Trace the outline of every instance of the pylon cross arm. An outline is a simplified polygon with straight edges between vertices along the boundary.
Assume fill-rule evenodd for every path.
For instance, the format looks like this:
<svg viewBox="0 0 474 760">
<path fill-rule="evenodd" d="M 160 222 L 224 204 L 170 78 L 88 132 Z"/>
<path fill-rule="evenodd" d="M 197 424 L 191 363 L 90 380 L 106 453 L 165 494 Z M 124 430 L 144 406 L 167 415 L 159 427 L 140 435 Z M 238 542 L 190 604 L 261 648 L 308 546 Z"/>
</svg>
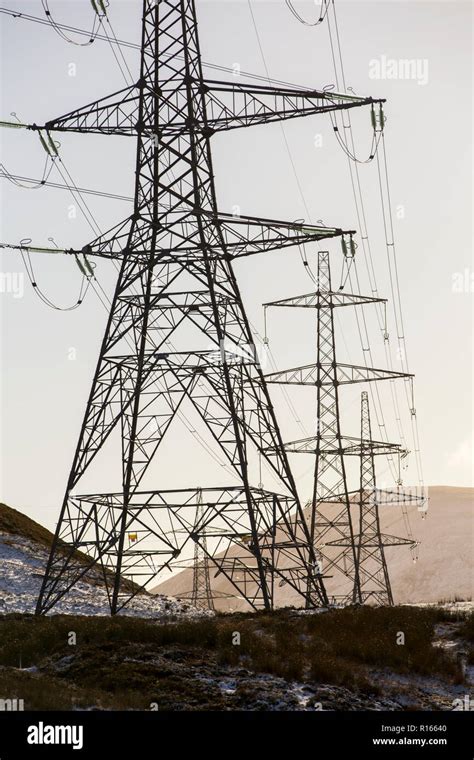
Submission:
<svg viewBox="0 0 474 760">
<path fill-rule="evenodd" d="M 397 454 L 402 452 L 401 445 L 371 440 L 369 441 L 351 436 L 342 436 L 338 439 L 333 436 L 312 436 L 309 437 L 284 443 L 285 449 L 294 453 L 310 453 L 314 454 L 318 451 L 327 455 L 341 454 L 359 456 L 364 453 L 379 455 Z"/>
<path fill-rule="evenodd" d="M 387 299 L 381 298 L 369 297 L 353 294 L 331 291 L 320 290 L 315 292 L 271 302 L 267 302 L 264 306 L 294 307 L 325 309 L 328 305 L 328 300 L 331 299 L 331 307 L 363 305 L 371 303 L 386 303 Z"/>
<path fill-rule="evenodd" d="M 345 231 L 339 228 L 311 225 L 293 221 L 285 221 L 238 215 L 233 217 L 229 214 L 219 213 L 214 219 L 220 233 L 220 239 L 224 245 L 227 252 L 231 257 L 240 257 L 283 248 L 303 243 L 354 234 L 354 231 Z"/>
<path fill-rule="evenodd" d="M 210 236 L 208 251 L 210 257 L 222 258 L 222 248 L 231 259 L 267 252 L 305 243 L 338 237 L 354 235 L 354 231 L 348 231 L 338 228 L 304 224 L 300 222 L 276 220 L 247 216 L 233 216 L 224 212 L 209 217 L 216 234 Z M 130 218 L 124 220 L 102 235 L 80 249 L 64 249 L 40 247 L 31 245 L 0 243 L 0 247 L 32 253 L 59 253 L 80 256 L 95 257 L 120 260 L 130 252 L 129 245 Z M 187 258 L 202 260 L 202 245 L 186 243 L 182 250 L 177 245 L 172 249 L 166 246 L 166 235 L 173 231 L 169 228 L 156 248 L 156 263 L 175 260 L 185 253 Z M 144 235 L 139 247 L 133 246 L 133 253 L 137 256 L 143 255 L 145 267 L 149 264 L 149 247 Z"/>
<path fill-rule="evenodd" d="M 266 374 L 266 383 L 306 385 L 332 385 L 335 381 L 339 385 L 353 383 L 412 377 L 410 374 L 369 367 L 344 364 L 336 364 L 336 377 L 331 371 L 331 365 L 323 362 L 321 368 L 323 373 L 320 377 L 320 371 L 317 364 L 308 365 L 284 371 Z"/>
<path fill-rule="evenodd" d="M 329 112 L 385 102 L 383 100 L 335 93 L 330 91 L 288 87 L 283 88 L 242 83 L 211 80 L 203 83 L 206 98 L 207 112 L 207 128 L 212 131 L 221 131 Z"/>
<path fill-rule="evenodd" d="M 44 128 L 50 131 L 90 132 L 94 133 L 136 135 L 137 131 L 140 91 L 136 85 L 127 87 L 56 118 L 52 119 L 45 123 Z"/>
<path fill-rule="evenodd" d="M 334 93 L 330 91 L 288 88 L 211 81 L 198 84 L 205 94 L 206 119 L 193 119 L 193 131 L 209 133 L 227 130 L 364 106 L 383 103 L 385 100 Z M 36 124 L 23 126 L 30 129 L 44 128 L 49 131 L 64 131 L 135 136 L 139 132 L 155 132 L 153 124 L 139 118 L 141 88 L 136 84 L 129 86 L 48 121 L 40 128 Z M 147 92 L 144 97 L 158 97 L 161 114 L 160 132 L 164 135 L 188 132 L 190 127 L 187 112 L 164 90 L 159 93 Z"/>
</svg>

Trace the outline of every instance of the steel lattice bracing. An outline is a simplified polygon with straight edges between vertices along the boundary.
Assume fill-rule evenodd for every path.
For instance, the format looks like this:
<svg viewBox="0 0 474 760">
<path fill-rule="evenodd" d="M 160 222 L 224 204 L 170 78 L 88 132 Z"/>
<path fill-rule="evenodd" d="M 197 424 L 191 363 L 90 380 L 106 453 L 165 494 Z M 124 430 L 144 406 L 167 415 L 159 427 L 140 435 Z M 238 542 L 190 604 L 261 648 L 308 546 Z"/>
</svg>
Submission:
<svg viewBox="0 0 474 760">
<path fill-rule="evenodd" d="M 338 367 L 336 359 L 333 301 L 329 256 L 329 252 L 321 252 L 318 257 L 317 340 L 317 362 L 315 383 L 317 391 L 317 434 L 313 494 L 311 506 L 311 535 L 321 559 L 321 568 L 325 575 L 331 575 L 335 567 L 354 580 L 354 595 L 359 594 L 359 580 L 357 572 L 354 540 L 354 530 L 349 499 L 345 462 L 343 452 L 339 403 L 338 376 Z M 350 538 L 351 547 L 347 553 L 345 549 L 335 556 L 328 555 L 325 549 L 326 544 L 342 536 Z M 325 502 L 329 502 L 338 495 L 343 499 L 343 509 L 338 503 L 335 516 L 320 509 Z"/>
<path fill-rule="evenodd" d="M 364 391 L 361 395 L 361 432 L 360 455 L 360 486 L 358 503 L 359 517 L 355 541 L 361 603 L 371 602 L 382 605 L 393 605 L 394 601 L 390 581 L 385 551 L 387 547 L 411 545 L 411 540 L 382 534 L 380 524 L 379 505 L 377 496 L 375 462 L 374 455 L 378 453 L 372 440 L 370 412 L 368 394 Z"/>
<path fill-rule="evenodd" d="M 335 540 L 330 544 L 345 550 L 346 555 L 352 559 L 354 545 L 355 547 L 358 587 L 354 586 L 351 599 L 363 604 L 370 602 L 380 605 L 393 605 L 394 601 L 390 581 L 386 556 L 386 548 L 398 546 L 414 546 L 413 540 L 382 533 L 380 522 L 380 507 L 383 503 L 383 491 L 377 490 L 376 481 L 375 456 L 390 453 L 404 454 L 397 445 L 387 444 L 383 448 L 379 443 L 372 440 L 370 412 L 368 395 L 365 390 L 361 395 L 361 435 L 357 451 L 360 461 L 360 486 L 358 492 L 349 493 L 350 502 L 354 515 L 354 524 L 356 533 L 351 541 L 348 536 Z M 414 495 L 410 498 L 401 492 L 397 503 L 420 503 L 420 497 Z"/>
<path fill-rule="evenodd" d="M 207 539 L 205 529 L 201 527 L 204 520 L 204 510 L 201 493 L 196 515 L 196 525 L 194 537 L 195 543 L 193 569 L 193 586 L 190 600 L 192 605 L 199 609 L 209 609 L 214 610 L 214 602 L 211 588 L 210 577 L 210 565 L 208 556 Z"/>
<path fill-rule="evenodd" d="M 368 395 L 366 391 L 361 393 L 361 432 L 359 516 L 358 534 L 356 538 L 356 558 L 360 588 L 360 601 L 365 602 L 372 597 L 381 604 L 393 605 L 393 598 L 380 528 L 379 509 L 374 497 L 376 485 L 375 478 L 375 464 L 373 452 L 371 448 L 371 426 Z"/>
<path fill-rule="evenodd" d="M 194 527 L 194 492 L 149 490 L 142 488 L 157 452 L 185 402 L 192 405 L 236 476 L 239 486 L 202 488 L 203 494 L 213 494 L 204 504 L 206 545 L 200 547 L 217 573 L 222 573 L 253 608 L 272 608 L 275 576 L 292 587 L 308 607 L 328 601 L 316 560 L 310 528 L 303 513 L 231 264 L 234 258 L 345 234 L 342 229 L 253 217 L 233 217 L 217 210 L 209 137 L 217 131 L 364 105 L 379 101 L 311 90 L 293 90 L 209 82 L 203 80 L 194 0 L 143 0 L 143 11 L 140 77 L 135 85 L 38 127 L 48 138 L 54 130 L 135 136 L 137 144 L 133 215 L 81 249 L 85 255 L 119 260 L 120 271 L 53 544 L 36 610 L 45 614 L 93 567 L 101 569 L 109 596 L 111 612 L 116 614 L 139 590 L 123 578 L 144 586 L 186 552 Z M 81 482 L 97 464 L 97 457 L 118 433 L 121 444 L 121 488 L 105 486 L 100 492 L 80 496 Z M 256 451 L 278 479 L 278 493 L 252 487 L 249 469 L 250 449 Z M 127 534 L 137 538 L 127 544 Z"/>
<path fill-rule="evenodd" d="M 320 568 L 323 572 L 329 594 L 331 587 L 331 578 L 336 573 L 347 578 L 348 591 L 341 595 L 329 595 L 332 600 L 363 603 L 370 599 L 383 603 L 393 603 L 388 590 L 384 596 L 380 590 L 382 583 L 389 590 L 388 580 L 379 566 L 382 560 L 386 569 L 378 522 L 378 502 L 392 499 L 391 494 L 377 491 L 375 483 L 374 455 L 401 455 L 400 445 L 371 440 L 367 395 L 363 392 L 362 430 L 360 439 L 341 433 L 340 385 L 410 377 L 410 375 L 363 366 L 342 364 L 337 361 L 334 324 L 334 308 L 345 306 L 363 306 L 385 300 L 332 290 L 329 252 L 320 252 L 318 256 L 317 292 L 265 304 L 265 306 L 311 308 L 317 310 L 317 363 L 266 375 L 267 382 L 288 385 L 307 385 L 316 387 L 317 432 L 315 436 L 285 443 L 286 452 L 313 454 L 315 458 L 313 498 L 309 506 L 311 535 L 315 545 Z M 358 491 L 350 491 L 345 457 L 361 457 L 361 482 Z M 411 540 L 385 536 L 386 545 L 413 544 Z M 397 501 L 405 501 L 400 492 Z M 411 501 L 418 502 L 420 497 L 414 496 Z"/>
</svg>

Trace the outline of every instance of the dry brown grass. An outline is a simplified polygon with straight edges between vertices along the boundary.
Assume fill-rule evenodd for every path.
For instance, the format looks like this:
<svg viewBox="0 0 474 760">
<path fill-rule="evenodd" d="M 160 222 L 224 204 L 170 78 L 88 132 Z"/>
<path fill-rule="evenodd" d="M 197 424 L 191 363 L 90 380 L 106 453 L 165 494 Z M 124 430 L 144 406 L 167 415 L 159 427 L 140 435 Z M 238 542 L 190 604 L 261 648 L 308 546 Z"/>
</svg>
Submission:
<svg viewBox="0 0 474 760">
<path fill-rule="evenodd" d="M 299 615 L 290 610 L 256 614 L 221 615 L 213 619 L 162 624 L 142 619 L 93 617 L 8 615 L 0 617 L 0 697 L 24 698 L 30 709 L 67 709 L 94 705 L 103 709 L 149 709 L 150 702 L 157 701 L 162 709 L 223 709 L 222 695 L 213 681 L 215 670 L 227 666 L 245 668 L 254 673 L 267 673 L 291 681 L 336 685 L 375 694 L 379 691 L 370 677 L 370 670 L 388 669 L 396 672 L 439 676 L 448 682 L 461 682 L 460 667 L 444 650 L 433 646 L 434 629 L 439 617 L 436 610 L 410 607 L 388 609 L 352 608 L 311 615 Z M 459 625 L 466 637 L 472 636 L 472 620 Z M 68 646 L 68 636 L 72 630 L 77 636 L 77 646 Z M 37 673 L 18 669 L 20 661 L 23 667 L 37 667 Z M 396 644 L 399 632 L 405 635 L 405 645 Z M 235 632 L 240 633 L 240 645 L 233 645 Z"/>
</svg>

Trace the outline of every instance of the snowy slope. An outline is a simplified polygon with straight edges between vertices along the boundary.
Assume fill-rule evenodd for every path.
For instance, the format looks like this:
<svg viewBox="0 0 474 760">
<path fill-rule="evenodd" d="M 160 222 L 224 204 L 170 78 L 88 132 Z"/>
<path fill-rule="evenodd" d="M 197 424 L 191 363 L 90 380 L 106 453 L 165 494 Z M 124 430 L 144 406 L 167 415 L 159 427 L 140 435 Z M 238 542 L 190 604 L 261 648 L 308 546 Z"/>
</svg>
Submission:
<svg viewBox="0 0 474 760">
<path fill-rule="evenodd" d="M 32 539 L 0 531 L 0 614 L 16 612 L 33 614 L 39 592 L 48 554 L 47 549 Z M 99 615 L 106 615 L 110 614 L 105 588 L 80 581 L 54 608 L 54 614 Z M 163 595 L 137 595 L 124 610 L 121 614 L 153 618 L 166 618 L 173 615 L 192 618 L 208 614 L 197 610 L 189 605 Z"/>
<path fill-rule="evenodd" d="M 435 603 L 441 600 L 460 599 L 472 599 L 474 594 L 473 542 L 474 530 L 474 489 L 432 485 L 429 489 L 430 505 L 427 519 L 422 520 L 416 509 L 411 509 L 410 519 L 414 536 L 421 542 L 418 562 L 414 564 L 409 550 L 404 547 L 387 549 L 386 553 L 395 601 L 401 604 Z M 223 574 L 211 579 L 211 585 L 216 596 L 215 603 L 218 610 L 234 610 L 245 609 L 246 603 L 232 596 L 233 590 Z M 403 537 L 407 535 L 402 510 L 390 506 L 381 509 L 382 532 Z M 179 596 L 192 587 L 192 571 L 186 569 L 156 586 L 155 592 Z M 276 605 L 299 605 L 301 601 L 287 584 L 282 587 L 276 587 Z M 327 580 L 328 593 L 340 593 L 336 577 Z"/>
</svg>

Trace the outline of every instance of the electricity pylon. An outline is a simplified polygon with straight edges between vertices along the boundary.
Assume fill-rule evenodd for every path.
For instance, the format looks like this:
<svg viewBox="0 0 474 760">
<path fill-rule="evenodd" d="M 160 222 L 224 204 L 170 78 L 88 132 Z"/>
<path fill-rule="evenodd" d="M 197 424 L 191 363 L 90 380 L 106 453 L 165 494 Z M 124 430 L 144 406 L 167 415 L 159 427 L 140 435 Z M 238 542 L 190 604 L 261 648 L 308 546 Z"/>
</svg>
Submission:
<svg viewBox="0 0 474 760">
<path fill-rule="evenodd" d="M 339 363 L 336 357 L 334 321 L 334 309 L 347 306 L 363 306 L 373 303 L 385 303 L 385 299 L 358 295 L 332 290 L 329 255 L 328 251 L 321 251 L 318 256 L 317 292 L 268 303 L 264 307 L 292 307 L 313 308 L 317 310 L 317 363 L 266 375 L 267 383 L 315 386 L 317 394 L 316 411 L 316 436 L 285 443 L 286 452 L 315 454 L 313 496 L 310 505 L 310 531 L 317 553 L 317 560 L 325 578 L 336 570 L 348 580 L 349 590 L 341 601 L 364 602 L 370 597 L 366 587 L 374 580 L 368 568 L 374 537 L 374 516 L 378 526 L 378 510 L 373 504 L 375 488 L 374 454 L 397 455 L 401 452 L 400 445 L 371 440 L 367 402 L 363 408 L 363 428 L 360 440 L 341 433 L 340 389 L 342 385 L 413 377 L 409 374 L 364 366 L 358 366 Z M 361 482 L 359 490 L 351 491 L 348 482 L 346 460 L 348 456 L 361 456 Z M 380 492 L 385 501 L 402 503 L 402 493 Z M 419 496 L 406 497 L 409 502 L 419 501 Z M 412 544 L 411 540 L 397 539 L 397 542 Z M 348 258 L 354 254 L 349 249 L 344 249 Z M 326 588 L 330 591 L 330 583 L 326 582 Z M 391 604 L 391 595 L 385 598 Z M 359 513 L 355 520 L 353 513 Z"/>
<path fill-rule="evenodd" d="M 214 610 L 214 601 L 211 589 L 210 578 L 210 566 L 209 559 L 207 555 L 207 538 L 204 530 L 200 542 L 195 540 L 194 558 L 193 567 L 193 584 L 191 598 L 191 604 L 198 609 L 207 609 Z M 199 534 L 199 530 L 203 520 L 204 512 L 201 494 L 196 516 L 196 539 Z"/>
<path fill-rule="evenodd" d="M 387 451 L 381 451 L 377 442 L 372 441 L 370 411 L 368 393 L 364 390 L 361 395 L 361 430 L 360 453 L 360 486 L 358 502 L 359 518 L 355 542 L 360 594 L 358 601 L 365 603 L 372 601 L 380 605 L 392 606 L 394 602 L 385 552 L 385 548 L 399 546 L 414 546 L 411 539 L 381 533 L 379 502 L 384 493 L 378 491 L 376 485 L 375 455 Z M 406 453 L 398 450 L 398 457 Z M 356 597 L 356 588 L 353 595 Z"/>
<path fill-rule="evenodd" d="M 78 251 L 69 248 L 63 252 L 87 259 L 92 256 L 118 260 L 120 271 L 58 523 L 37 606 L 37 613 L 47 613 L 94 566 L 101 568 L 112 615 L 121 610 L 139 590 L 124 581 L 128 576 L 144 587 L 182 556 L 190 545 L 199 493 L 203 495 L 204 554 L 252 608 L 272 608 L 275 576 L 292 587 L 307 607 L 328 602 L 315 556 L 311 531 L 300 503 L 233 270 L 235 258 L 328 238 L 351 236 L 353 231 L 221 213 L 217 206 L 210 141 L 216 132 L 384 102 L 323 91 L 206 80 L 202 70 L 194 0 L 143 0 L 140 78 L 135 84 L 41 125 L 14 125 L 38 131 L 44 144 L 54 146 L 51 133 L 70 132 L 130 136 L 137 139 L 134 205 L 132 215 Z M 203 488 L 158 490 L 154 480 L 145 488 L 145 476 L 150 480 L 150 466 L 176 417 L 180 416 L 183 400 L 195 409 L 235 476 L 231 487 L 212 484 Z M 121 450 L 110 455 L 121 467 L 117 485 L 112 485 L 96 462 L 117 431 Z M 272 471 L 279 490 L 266 490 L 252 485 L 252 451 Z M 77 489 L 93 469 L 104 487 L 98 492 L 77 495 Z M 136 534 L 133 544 L 126 546 L 125 535 Z M 185 463 L 176 463 L 181 475 Z"/>
</svg>

